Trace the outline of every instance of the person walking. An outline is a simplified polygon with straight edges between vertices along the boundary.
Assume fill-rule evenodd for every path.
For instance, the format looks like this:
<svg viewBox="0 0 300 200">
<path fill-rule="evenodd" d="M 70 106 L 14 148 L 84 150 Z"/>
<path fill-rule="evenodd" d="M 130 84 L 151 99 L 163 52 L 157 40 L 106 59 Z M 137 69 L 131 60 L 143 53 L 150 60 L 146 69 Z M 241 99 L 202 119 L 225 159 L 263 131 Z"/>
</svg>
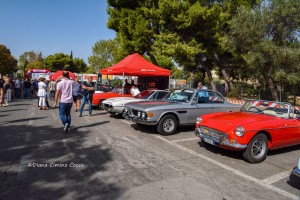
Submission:
<svg viewBox="0 0 300 200">
<path fill-rule="evenodd" d="M 46 105 L 47 89 L 46 91 L 47 87 L 47 86 L 45 82 L 45 78 L 43 77 L 42 76 L 39 80 L 38 86 L 38 90 L 37 95 L 39 100 L 39 104 L 40 110 L 48 110 L 48 107 Z"/>
<path fill-rule="evenodd" d="M 57 84 L 56 92 L 55 94 L 54 107 L 56 107 L 58 99 L 60 96 L 59 109 L 59 115 L 63 125 L 64 125 L 64 132 L 66 133 L 70 130 L 71 120 L 71 112 L 73 97 L 73 93 L 74 83 L 73 81 L 69 79 L 69 72 L 67 71 L 65 71 L 61 74 L 63 75 L 62 80 L 58 83 Z"/>
<path fill-rule="evenodd" d="M 89 115 L 91 118 L 92 114 L 92 101 L 94 90 L 94 84 L 91 77 L 88 77 L 88 82 L 84 82 L 82 85 L 82 100 L 79 112 L 80 112 L 79 117 L 82 117 L 83 109 L 85 105 L 86 102 L 88 102 L 89 108 Z"/>
<path fill-rule="evenodd" d="M 52 100 L 53 102 L 54 98 L 57 84 L 55 80 L 54 82 L 54 79 L 52 79 L 49 84 L 49 88 L 50 96 L 49 95 L 50 100 Z"/>
<path fill-rule="evenodd" d="M 75 109 L 75 113 L 76 112 L 80 109 L 81 101 L 81 83 L 79 81 L 79 77 L 76 77 L 74 82 L 73 97 L 73 101 Z"/>
</svg>

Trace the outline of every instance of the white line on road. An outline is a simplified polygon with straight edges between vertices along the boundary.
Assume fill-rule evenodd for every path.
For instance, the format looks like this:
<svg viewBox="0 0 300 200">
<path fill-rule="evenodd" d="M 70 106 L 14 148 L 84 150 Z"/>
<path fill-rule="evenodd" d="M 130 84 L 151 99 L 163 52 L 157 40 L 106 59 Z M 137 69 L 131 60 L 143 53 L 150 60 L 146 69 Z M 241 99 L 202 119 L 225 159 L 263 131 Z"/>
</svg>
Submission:
<svg viewBox="0 0 300 200">
<path fill-rule="evenodd" d="M 176 142 L 174 143 L 180 142 L 191 141 L 195 140 L 199 140 L 199 138 L 197 137 L 195 137 L 193 138 L 180 139 L 176 140 L 171 140 L 171 142 Z"/>
<path fill-rule="evenodd" d="M 178 144 L 166 139 L 161 136 L 157 135 L 152 135 L 155 137 L 178 148 L 195 156 L 205 160 L 214 164 L 233 173 L 257 184 L 263 187 L 278 193 L 282 195 L 295 200 L 299 200 L 299 197 L 293 194 L 276 187 L 271 185 L 267 184 L 261 180 L 258 179 L 248 175 L 240 171 L 233 168 L 222 163 L 205 156 L 194 151 Z"/>
<path fill-rule="evenodd" d="M 262 182 L 267 185 L 270 185 L 278 181 L 287 177 L 291 174 L 291 171 L 286 170 L 288 171 L 283 171 L 283 172 L 267 178 L 263 179 Z"/>
</svg>

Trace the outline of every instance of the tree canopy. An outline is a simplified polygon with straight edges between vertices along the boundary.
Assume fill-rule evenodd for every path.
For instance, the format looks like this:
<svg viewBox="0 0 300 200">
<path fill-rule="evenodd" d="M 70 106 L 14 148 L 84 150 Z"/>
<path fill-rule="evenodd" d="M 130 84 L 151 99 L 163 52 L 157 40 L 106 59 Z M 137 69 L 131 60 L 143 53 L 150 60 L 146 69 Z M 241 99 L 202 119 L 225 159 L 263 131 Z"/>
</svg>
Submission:
<svg viewBox="0 0 300 200">
<path fill-rule="evenodd" d="M 0 44 L 0 74 L 10 74 L 17 71 L 17 62 L 18 62 L 11 54 L 10 50 L 4 45 Z"/>
<path fill-rule="evenodd" d="M 299 83 L 298 74 L 299 64 L 299 12 L 299 0 L 267 0 L 263 1 L 257 0 L 230 1 L 210 0 L 138 0 L 108 0 L 108 12 L 109 16 L 108 27 L 116 31 L 122 54 L 126 55 L 137 52 L 150 58 L 153 63 L 168 68 L 176 63 L 186 71 L 193 73 L 203 74 L 202 79 L 208 79 L 212 89 L 216 89 L 211 71 L 215 70 L 224 81 L 226 89 L 230 91 L 234 86 L 235 82 L 247 79 L 258 80 L 260 84 L 264 85 L 272 91 L 272 98 L 278 100 L 276 88 L 284 83 L 294 85 Z M 159 59 L 166 62 L 159 63 Z"/>
</svg>

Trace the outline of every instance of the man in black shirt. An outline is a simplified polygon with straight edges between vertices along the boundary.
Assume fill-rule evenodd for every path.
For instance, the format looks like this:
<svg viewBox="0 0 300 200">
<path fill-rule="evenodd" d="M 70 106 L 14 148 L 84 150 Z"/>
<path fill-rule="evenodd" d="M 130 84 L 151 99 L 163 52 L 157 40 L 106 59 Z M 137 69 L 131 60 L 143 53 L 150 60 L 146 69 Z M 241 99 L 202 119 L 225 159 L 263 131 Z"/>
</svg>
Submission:
<svg viewBox="0 0 300 200">
<path fill-rule="evenodd" d="M 31 82 L 27 79 L 26 79 L 23 84 L 24 88 L 24 98 L 31 98 L 31 86 L 32 86 Z"/>
<path fill-rule="evenodd" d="M 89 105 L 89 116 L 93 115 L 92 114 L 92 101 L 94 90 L 94 84 L 91 77 L 88 77 L 88 82 L 84 82 L 82 85 L 82 90 L 81 95 L 82 93 L 82 100 L 81 105 L 79 111 L 80 112 L 79 117 L 82 117 L 83 109 L 86 102 L 87 101 Z"/>
</svg>

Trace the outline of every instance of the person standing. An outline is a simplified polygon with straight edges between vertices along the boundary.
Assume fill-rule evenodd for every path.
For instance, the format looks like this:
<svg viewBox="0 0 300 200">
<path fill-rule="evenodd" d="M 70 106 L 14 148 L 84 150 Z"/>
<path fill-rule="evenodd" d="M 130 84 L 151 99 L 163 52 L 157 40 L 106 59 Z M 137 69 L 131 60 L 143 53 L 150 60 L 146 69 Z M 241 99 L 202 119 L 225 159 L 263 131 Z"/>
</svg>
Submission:
<svg viewBox="0 0 300 200">
<path fill-rule="evenodd" d="M 80 108 L 80 112 L 79 117 L 82 117 L 83 109 L 87 100 L 89 107 L 89 115 L 91 118 L 92 112 L 92 101 L 94 90 L 94 84 L 91 77 L 88 77 L 88 82 L 84 82 L 82 85 L 82 100 Z"/>
<path fill-rule="evenodd" d="M 21 81 L 18 79 L 16 79 L 15 84 L 14 90 L 15 92 L 15 98 L 20 98 L 20 94 L 21 90 L 20 92 L 21 86 Z"/>
<path fill-rule="evenodd" d="M 207 90 L 207 88 L 208 87 L 204 86 L 203 82 L 199 81 L 201 82 L 198 82 L 198 88 L 197 89 Z"/>
<path fill-rule="evenodd" d="M 56 92 L 55 94 L 54 107 L 56 107 L 58 99 L 60 96 L 59 109 L 59 115 L 62 122 L 64 126 L 64 132 L 66 133 L 70 130 L 71 120 L 71 112 L 73 97 L 73 93 L 74 83 L 73 81 L 69 79 L 69 72 L 67 71 L 65 71 L 61 74 L 63 75 L 62 80 L 58 83 L 57 84 Z"/>
<path fill-rule="evenodd" d="M 79 77 L 76 77 L 74 82 L 73 97 L 73 101 L 75 109 L 75 113 L 76 112 L 80 109 L 81 101 L 81 85 L 79 81 Z"/>
<path fill-rule="evenodd" d="M 50 97 L 50 101 L 51 99 L 53 102 L 54 98 L 57 84 L 55 80 L 54 82 L 54 79 L 52 79 L 49 84 Z"/>
<path fill-rule="evenodd" d="M 4 80 L 2 79 L 0 79 L 0 105 L 3 105 L 4 103 Z"/>
<path fill-rule="evenodd" d="M 46 100 L 47 92 L 46 90 L 47 86 L 45 82 L 45 78 L 43 77 L 42 76 L 39 80 L 38 86 L 38 90 L 37 95 L 39 100 L 39 104 L 40 110 L 48 110 L 48 107 L 46 105 Z"/>
<path fill-rule="evenodd" d="M 24 98 L 31 98 L 31 88 L 32 84 L 31 84 L 30 80 L 26 79 L 23 84 L 24 90 Z"/>
</svg>

